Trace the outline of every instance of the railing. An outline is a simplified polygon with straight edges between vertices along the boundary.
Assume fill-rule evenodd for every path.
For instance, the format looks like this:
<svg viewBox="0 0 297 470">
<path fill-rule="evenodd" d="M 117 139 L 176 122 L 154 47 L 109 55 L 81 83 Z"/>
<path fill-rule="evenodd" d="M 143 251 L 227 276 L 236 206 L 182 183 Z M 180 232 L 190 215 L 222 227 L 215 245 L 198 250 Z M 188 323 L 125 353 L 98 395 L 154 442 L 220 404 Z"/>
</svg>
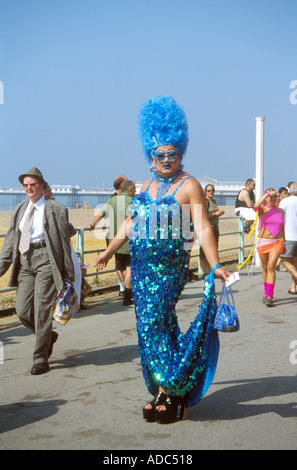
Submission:
<svg viewBox="0 0 297 470">
<path fill-rule="evenodd" d="M 220 249 L 219 253 L 238 250 L 238 255 L 237 260 L 240 265 L 244 260 L 244 249 L 253 246 L 251 245 L 244 245 L 244 218 L 235 216 L 237 217 L 221 217 L 220 220 L 226 220 L 230 219 L 238 221 L 238 231 L 228 232 L 224 233 L 220 233 L 220 239 L 227 236 L 234 235 L 238 234 L 238 245 L 228 248 Z M 84 235 L 86 231 L 90 231 L 91 229 L 83 227 L 76 227 L 76 252 L 78 256 L 81 263 L 84 263 L 84 256 L 87 254 L 95 253 L 97 254 L 105 250 L 103 249 L 105 248 L 93 250 L 85 250 Z M 109 270 L 97 271 L 90 273 L 86 274 L 87 277 L 102 275 L 114 272 L 116 272 L 115 268 Z M 198 258 L 198 274 L 202 274 L 202 270 L 200 264 L 200 260 L 199 249 L 197 254 L 192 254 L 190 258 Z M 15 288 L 10 288 L 0 289 L 0 293 L 5 293 L 10 291 L 14 291 L 17 289 Z M 0 238 L 4 238 L 6 234 L 0 234 Z"/>
<path fill-rule="evenodd" d="M 239 264 L 243 263 L 244 259 L 244 249 L 253 246 L 251 245 L 244 245 L 244 218 L 235 216 L 231 217 L 221 217 L 220 220 L 238 220 L 238 231 L 228 232 L 224 233 L 220 233 L 220 238 L 226 236 L 234 235 L 238 234 L 238 245 L 230 247 L 231 248 L 220 249 L 219 253 L 230 251 L 238 250 L 238 262 Z M 81 227 L 77 227 L 76 230 L 77 234 L 76 239 L 76 252 L 82 264 L 84 261 L 84 255 L 87 254 L 95 253 L 97 254 L 104 251 L 104 249 L 90 250 L 84 250 L 84 235 L 85 231 L 89 231 L 92 229 Z M 115 272 L 115 268 L 111 270 L 98 271 L 90 273 L 85 276 L 95 276 Z M 202 270 L 200 264 L 200 257 L 199 253 L 197 254 L 191 255 L 191 259 L 198 257 L 198 274 L 202 274 Z"/>
</svg>

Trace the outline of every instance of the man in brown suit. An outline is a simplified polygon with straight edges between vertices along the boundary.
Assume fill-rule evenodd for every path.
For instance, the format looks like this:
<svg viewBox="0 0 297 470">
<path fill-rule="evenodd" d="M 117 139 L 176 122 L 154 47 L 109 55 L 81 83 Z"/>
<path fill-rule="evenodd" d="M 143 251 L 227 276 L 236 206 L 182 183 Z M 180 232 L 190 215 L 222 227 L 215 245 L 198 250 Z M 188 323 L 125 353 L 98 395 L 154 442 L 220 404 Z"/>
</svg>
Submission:
<svg viewBox="0 0 297 470">
<path fill-rule="evenodd" d="M 17 206 L 12 216 L 9 229 L 5 238 L 0 257 L 0 277 L 13 265 L 8 286 L 17 286 L 16 311 L 22 323 L 36 335 L 36 339 L 31 374 L 36 375 L 43 374 L 49 370 L 48 360 L 51 354 L 54 343 L 57 339 L 57 333 L 52 331 L 52 315 L 58 291 L 63 288 L 63 280 L 67 279 L 72 282 L 74 278 L 74 269 L 71 256 L 68 211 L 66 207 L 54 200 L 46 199 L 43 194 L 46 184 L 41 172 L 35 166 L 25 174 L 20 175 L 19 179 L 25 190 L 28 199 Z M 28 242 L 27 246 L 24 245 L 28 229 L 27 217 L 32 208 L 32 215 L 29 231 Z"/>
</svg>

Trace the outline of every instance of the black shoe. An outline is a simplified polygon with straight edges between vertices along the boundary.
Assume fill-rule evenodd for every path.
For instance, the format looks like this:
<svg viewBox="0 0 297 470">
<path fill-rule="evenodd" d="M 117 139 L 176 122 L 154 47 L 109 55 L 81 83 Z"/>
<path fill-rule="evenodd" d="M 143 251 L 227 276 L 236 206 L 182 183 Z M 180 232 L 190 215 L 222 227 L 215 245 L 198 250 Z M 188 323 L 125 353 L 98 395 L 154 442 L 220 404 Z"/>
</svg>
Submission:
<svg viewBox="0 0 297 470">
<path fill-rule="evenodd" d="M 155 420 L 161 423 L 170 423 L 174 422 L 178 420 L 182 420 L 184 416 L 185 407 L 183 398 L 178 396 L 172 396 L 168 395 L 163 404 L 165 406 L 165 410 L 155 408 L 154 412 L 154 416 Z"/>
<path fill-rule="evenodd" d="M 144 407 L 143 410 L 143 418 L 147 420 L 148 421 L 154 421 L 154 413 L 156 406 L 163 404 L 167 397 L 167 396 L 168 395 L 163 392 L 159 391 L 155 396 L 151 402 L 147 403 L 147 405 L 146 406 L 150 404 L 152 408 L 148 408 Z"/>
<path fill-rule="evenodd" d="M 58 333 L 57 333 L 54 331 L 52 331 L 52 334 L 51 345 L 48 351 L 48 357 L 49 359 L 51 355 L 53 350 L 53 346 L 56 341 L 57 341 L 58 337 Z"/>
<path fill-rule="evenodd" d="M 45 373 L 49 371 L 49 367 L 48 363 L 37 363 L 35 364 L 34 364 L 31 370 L 31 375 L 40 375 Z"/>
<path fill-rule="evenodd" d="M 132 289 L 130 289 L 126 288 L 124 292 L 123 306 L 133 305 L 132 293 Z"/>
</svg>

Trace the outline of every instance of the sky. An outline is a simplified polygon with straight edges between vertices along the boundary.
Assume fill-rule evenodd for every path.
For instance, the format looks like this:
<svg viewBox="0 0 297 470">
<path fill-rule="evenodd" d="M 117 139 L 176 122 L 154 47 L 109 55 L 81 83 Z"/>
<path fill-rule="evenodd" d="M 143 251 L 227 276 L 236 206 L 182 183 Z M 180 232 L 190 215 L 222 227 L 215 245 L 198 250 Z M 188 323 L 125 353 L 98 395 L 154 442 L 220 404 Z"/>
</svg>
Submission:
<svg viewBox="0 0 297 470">
<path fill-rule="evenodd" d="M 264 186 L 278 188 L 297 178 L 296 162 L 297 148 L 297 51 L 297 0 L 20 0 L 0 0 L 0 148 L 1 162 L 0 187 L 19 187 L 18 176 L 36 165 L 50 184 L 64 184 L 86 188 L 111 188 L 115 177 L 121 174 L 135 181 L 143 181 L 151 176 L 138 138 L 137 123 L 140 106 L 152 96 L 171 95 L 184 108 L 189 127 L 189 146 L 183 160 L 185 170 L 197 178 L 207 176 L 220 181 L 242 181 L 255 176 L 256 117 L 265 117 L 264 132 Z"/>
</svg>

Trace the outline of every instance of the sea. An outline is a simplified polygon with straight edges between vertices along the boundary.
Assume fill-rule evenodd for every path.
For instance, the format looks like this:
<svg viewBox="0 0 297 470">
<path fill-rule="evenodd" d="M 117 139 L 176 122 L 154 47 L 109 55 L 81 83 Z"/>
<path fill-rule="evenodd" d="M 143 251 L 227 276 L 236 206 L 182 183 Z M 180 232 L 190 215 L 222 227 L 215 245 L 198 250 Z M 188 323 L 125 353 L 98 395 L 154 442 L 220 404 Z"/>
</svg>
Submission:
<svg viewBox="0 0 297 470">
<path fill-rule="evenodd" d="M 99 195 L 95 195 L 81 196 L 79 202 L 82 208 L 86 203 L 91 208 L 95 208 L 99 205 L 103 204 L 110 198 L 111 194 L 103 194 Z M 13 196 L 11 195 L 6 195 L 0 194 L 0 211 L 13 211 L 17 204 Z M 57 195 L 59 196 L 55 196 L 55 200 L 65 205 L 69 209 L 76 209 L 76 203 L 71 203 L 71 198 L 68 196 L 61 196 Z M 24 193 L 23 200 L 26 200 L 26 195 Z"/>
</svg>

